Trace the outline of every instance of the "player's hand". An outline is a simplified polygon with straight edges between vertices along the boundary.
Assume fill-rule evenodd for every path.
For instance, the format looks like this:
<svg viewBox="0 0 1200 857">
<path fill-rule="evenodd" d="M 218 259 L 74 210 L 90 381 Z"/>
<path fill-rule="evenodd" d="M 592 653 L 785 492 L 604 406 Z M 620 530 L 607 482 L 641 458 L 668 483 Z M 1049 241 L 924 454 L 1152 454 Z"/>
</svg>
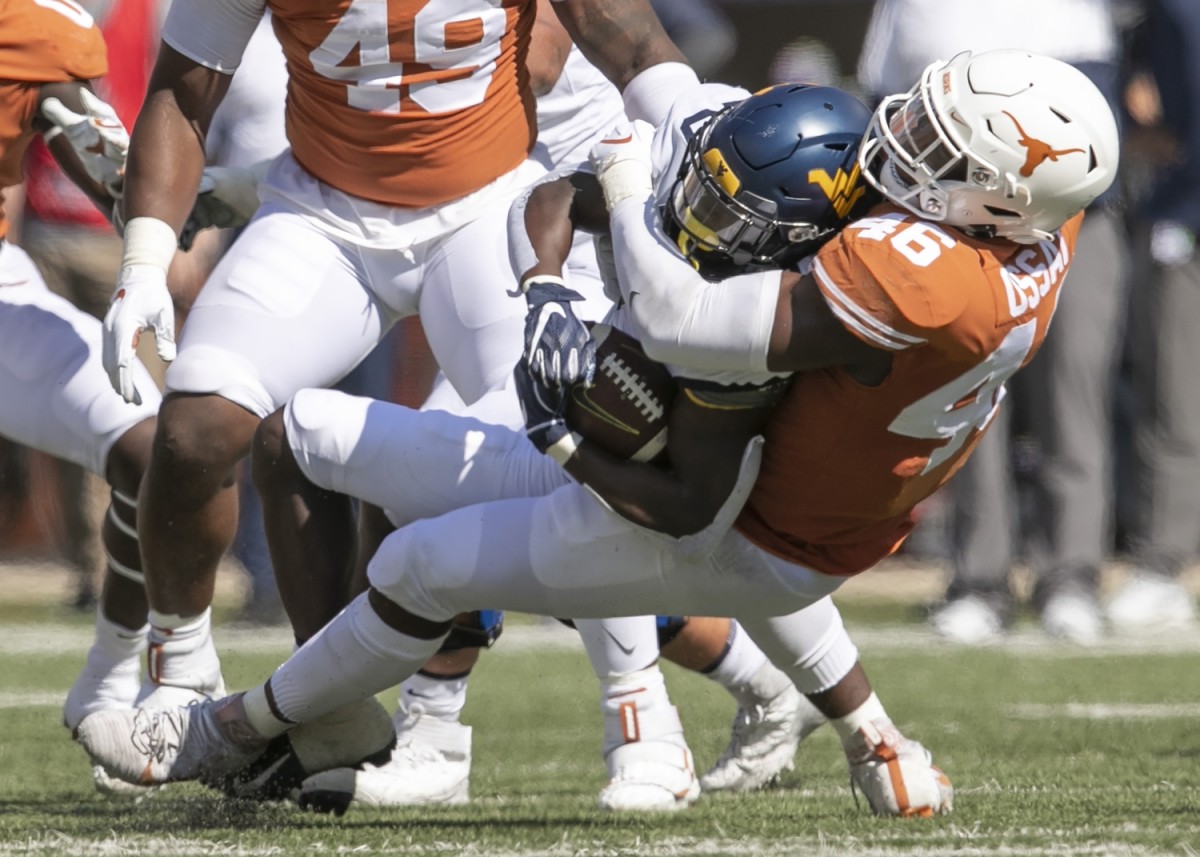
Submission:
<svg viewBox="0 0 1200 857">
<path fill-rule="evenodd" d="M 580 381 L 591 385 L 595 370 L 595 346 L 588 328 L 574 313 L 570 303 L 585 300 L 579 293 L 566 287 L 559 277 L 534 277 L 527 279 L 522 285 L 528 307 L 525 325 L 525 349 L 523 358 L 531 374 L 542 386 L 566 388 Z"/>
<path fill-rule="evenodd" d="M 211 166 L 204 169 L 197 192 L 197 197 L 180 237 L 179 247 L 183 250 L 189 250 L 197 233 L 206 228 L 235 228 L 243 226 L 249 221 L 259 206 L 258 186 L 270 161 L 243 167 L 225 167 Z"/>
<path fill-rule="evenodd" d="M 591 148 L 590 160 L 602 189 L 607 207 L 610 211 L 621 201 L 630 197 L 647 198 L 652 192 L 652 167 L 650 145 L 653 139 L 653 128 L 648 123 L 638 121 L 630 123 L 624 121 Z"/>
<path fill-rule="evenodd" d="M 526 360 L 522 358 L 514 369 L 514 380 L 526 427 L 526 435 L 539 451 L 551 457 L 561 465 L 571 458 L 580 444 L 580 437 L 568 428 L 565 416 L 570 394 L 570 387 L 544 385 L 532 373 Z"/>
<path fill-rule="evenodd" d="M 141 404 L 141 397 L 135 386 L 133 369 L 136 358 L 136 347 L 144 330 L 154 330 L 158 355 L 166 362 L 172 361 L 176 356 L 173 303 L 166 284 L 166 271 L 154 265 L 132 265 L 121 269 L 117 286 L 103 322 L 102 362 L 114 388 L 128 403 Z"/>
<path fill-rule="evenodd" d="M 76 113 L 54 97 L 44 100 L 41 110 L 45 118 L 67 138 L 90 177 L 103 185 L 114 199 L 120 198 L 130 137 L 113 108 L 89 90 L 81 89 L 79 93 L 85 112 Z"/>
</svg>

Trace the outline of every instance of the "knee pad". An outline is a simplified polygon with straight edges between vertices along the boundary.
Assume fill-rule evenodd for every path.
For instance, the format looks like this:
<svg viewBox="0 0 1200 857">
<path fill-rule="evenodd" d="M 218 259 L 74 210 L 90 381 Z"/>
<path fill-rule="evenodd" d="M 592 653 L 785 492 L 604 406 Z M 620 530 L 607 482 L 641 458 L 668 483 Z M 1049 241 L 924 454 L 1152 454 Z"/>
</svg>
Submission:
<svg viewBox="0 0 1200 857">
<path fill-rule="evenodd" d="M 470 648 L 490 648 L 502 633 L 504 615 L 503 611 L 487 610 L 481 610 L 455 616 L 450 633 L 441 646 L 438 653 L 445 653 Z"/>
</svg>

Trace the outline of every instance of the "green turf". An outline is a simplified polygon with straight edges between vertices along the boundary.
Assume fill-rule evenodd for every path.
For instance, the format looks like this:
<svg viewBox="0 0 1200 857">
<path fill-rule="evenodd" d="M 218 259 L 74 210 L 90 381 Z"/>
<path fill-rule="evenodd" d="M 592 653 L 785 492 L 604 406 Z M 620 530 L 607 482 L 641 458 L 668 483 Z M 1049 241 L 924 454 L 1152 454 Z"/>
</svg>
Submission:
<svg viewBox="0 0 1200 857">
<path fill-rule="evenodd" d="M 472 802 L 465 807 L 352 812 L 341 819 L 310 815 L 286 806 L 232 802 L 194 785 L 178 785 L 138 801 L 103 799 L 92 790 L 86 758 L 58 723 L 56 705 L 0 707 L 0 857 L 12 854 L 83 854 L 326 855 L 330 854 L 509 855 L 684 855 L 874 854 L 883 855 L 1173 854 L 1196 857 L 1200 844 L 1200 653 L 1172 654 L 1042 656 L 1001 650 L 864 646 L 864 661 L 890 711 L 905 732 L 927 744 L 957 786 L 955 814 L 930 821 L 878 820 L 857 806 L 848 788 L 844 762 L 831 730 L 821 729 L 805 744 L 778 788 L 747 796 L 706 795 L 688 812 L 659 817 L 613 817 L 593 809 L 605 776 L 599 759 L 600 721 L 594 682 L 582 653 L 558 650 L 487 655 L 472 684 L 465 720 L 475 726 Z M 701 769 L 715 759 L 726 739 L 732 702 L 705 679 L 668 667 L 668 682 Z M 0 671 L 8 695 L 64 692 L 83 659 L 80 655 L 5 655 Z M 229 685 L 244 686 L 263 677 L 285 652 L 262 655 L 224 653 Z M 1146 719 L 1067 717 L 1087 706 L 1148 706 Z"/>
</svg>

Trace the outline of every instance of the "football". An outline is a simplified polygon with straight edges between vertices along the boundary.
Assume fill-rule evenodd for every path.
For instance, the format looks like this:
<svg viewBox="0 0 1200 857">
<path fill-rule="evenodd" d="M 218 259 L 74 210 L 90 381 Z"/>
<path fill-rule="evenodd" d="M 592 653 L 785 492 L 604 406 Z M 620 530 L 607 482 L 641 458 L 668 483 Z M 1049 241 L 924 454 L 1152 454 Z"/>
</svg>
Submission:
<svg viewBox="0 0 1200 857">
<path fill-rule="evenodd" d="M 664 365 L 649 358 L 635 338 L 607 324 L 594 324 L 592 333 L 596 346 L 596 368 L 592 387 L 579 383 L 572 388 L 566 414 L 567 425 L 582 437 L 619 457 L 641 462 L 655 461 L 665 452 L 669 410 L 677 386 Z"/>
</svg>

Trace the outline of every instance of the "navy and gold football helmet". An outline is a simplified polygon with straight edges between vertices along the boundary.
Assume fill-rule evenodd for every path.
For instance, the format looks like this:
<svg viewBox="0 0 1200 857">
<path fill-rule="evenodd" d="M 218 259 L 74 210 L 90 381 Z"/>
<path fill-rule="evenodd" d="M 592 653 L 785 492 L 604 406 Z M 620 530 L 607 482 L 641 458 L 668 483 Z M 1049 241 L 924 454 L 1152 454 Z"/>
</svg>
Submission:
<svg viewBox="0 0 1200 857">
<path fill-rule="evenodd" d="M 715 114 L 691 139 L 678 176 L 661 210 L 665 231 L 701 275 L 712 282 L 752 271 L 790 267 L 817 249 L 841 227 L 864 209 L 868 188 L 861 179 L 857 162 L 858 148 L 871 119 L 871 111 L 854 96 L 833 87 L 783 83 L 764 90 Z"/>
</svg>

